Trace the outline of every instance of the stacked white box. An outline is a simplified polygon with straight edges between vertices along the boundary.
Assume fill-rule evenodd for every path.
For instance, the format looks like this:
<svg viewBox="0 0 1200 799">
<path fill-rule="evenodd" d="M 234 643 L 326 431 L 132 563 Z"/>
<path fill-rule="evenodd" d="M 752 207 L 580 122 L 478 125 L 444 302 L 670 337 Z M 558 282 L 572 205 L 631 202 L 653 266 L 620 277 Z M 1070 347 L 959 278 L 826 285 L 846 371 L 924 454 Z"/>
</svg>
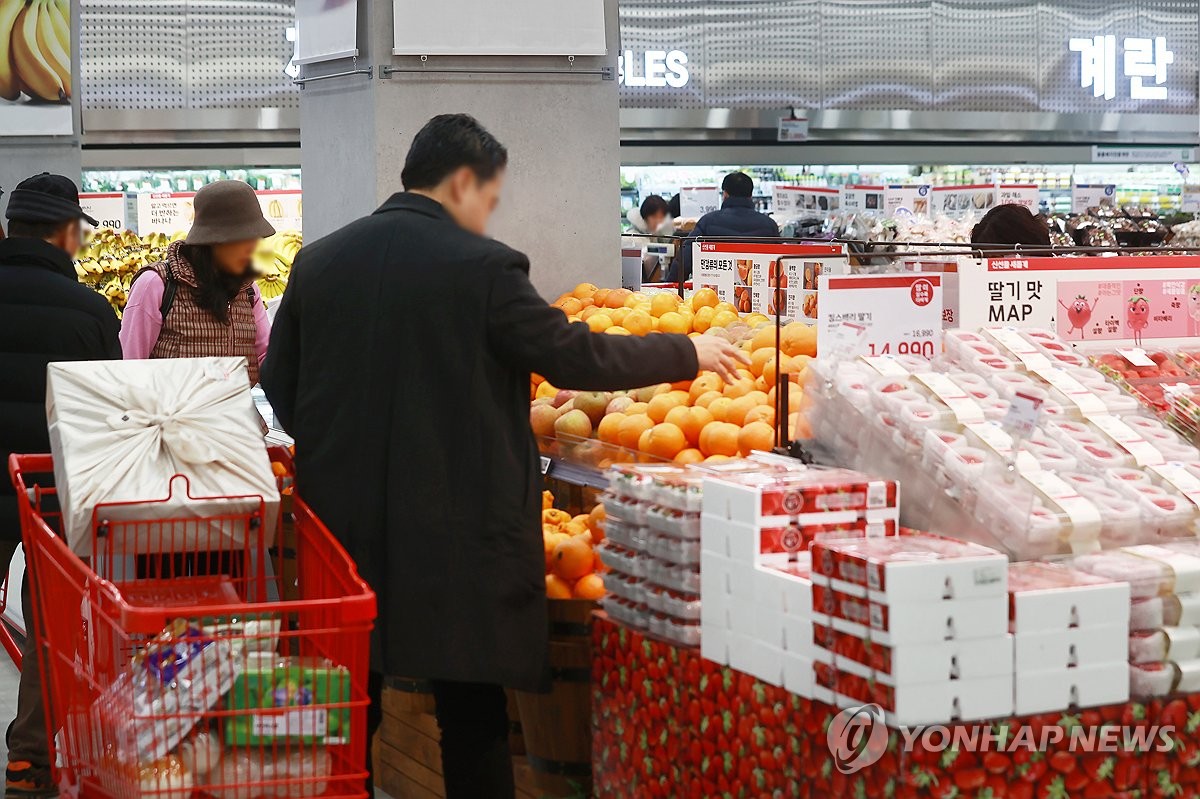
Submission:
<svg viewBox="0 0 1200 799">
<path fill-rule="evenodd" d="M 1159 546 L 1144 545 L 1078 556 L 1071 562 L 1075 568 L 1105 579 L 1128 583 L 1131 602 L 1128 617 L 1128 660 L 1130 695 L 1136 698 L 1163 696 L 1171 693 L 1200 691 L 1200 542 L 1180 541 Z"/>
<path fill-rule="evenodd" d="M 816 698 L 843 707 L 875 702 L 882 706 L 890 724 L 909 726 L 1010 715 L 1013 702 L 1012 636 L 1008 633 L 1007 560 L 1003 554 L 985 547 L 919 533 L 903 534 L 893 538 L 814 542 L 812 552 Z"/>
<path fill-rule="evenodd" d="M 1058 711 L 1073 707 L 1097 706 L 1127 701 L 1129 690 L 1126 642 L 1128 638 L 1130 583 L 1099 578 L 1059 564 L 1024 562 L 1009 566 L 1010 627 L 1014 637 L 1014 711 L 1019 715 Z"/>
<path fill-rule="evenodd" d="M 812 588 L 807 549 L 812 541 L 826 536 L 855 537 L 896 534 L 898 521 L 898 485 L 846 470 L 813 468 L 802 471 L 730 475 L 704 481 L 701 524 L 701 648 L 704 656 L 806 697 L 812 696 Z"/>
</svg>

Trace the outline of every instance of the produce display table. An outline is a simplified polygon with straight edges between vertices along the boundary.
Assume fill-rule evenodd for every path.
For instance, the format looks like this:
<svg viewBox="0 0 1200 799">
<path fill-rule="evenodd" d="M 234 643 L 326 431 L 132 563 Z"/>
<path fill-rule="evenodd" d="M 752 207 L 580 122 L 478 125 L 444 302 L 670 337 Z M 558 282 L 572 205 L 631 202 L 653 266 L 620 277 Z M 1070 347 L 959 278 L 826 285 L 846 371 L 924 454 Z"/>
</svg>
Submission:
<svg viewBox="0 0 1200 799">
<path fill-rule="evenodd" d="M 697 650 L 673 646 L 620 626 L 598 614 L 593 627 L 593 767 L 596 797 L 791 797 L 875 799 L 879 797 L 937 797 L 941 799 L 1076 799 L 1080 797 L 1200 797 L 1200 693 L 1148 703 L 1133 702 L 1063 714 L 1048 714 L 991 722 L 997 736 L 1025 723 L 1037 738 L 1046 725 L 1109 725 L 1145 729 L 1155 725 L 1174 725 L 1173 751 L 1070 752 L 1065 741 L 1044 752 L 1028 751 L 975 753 L 930 750 L 917 743 L 911 753 L 905 753 L 900 732 L 890 730 L 887 751 L 878 762 L 848 777 L 837 771 L 825 734 L 836 709 L 823 703 L 806 699 L 701 657 Z"/>
</svg>

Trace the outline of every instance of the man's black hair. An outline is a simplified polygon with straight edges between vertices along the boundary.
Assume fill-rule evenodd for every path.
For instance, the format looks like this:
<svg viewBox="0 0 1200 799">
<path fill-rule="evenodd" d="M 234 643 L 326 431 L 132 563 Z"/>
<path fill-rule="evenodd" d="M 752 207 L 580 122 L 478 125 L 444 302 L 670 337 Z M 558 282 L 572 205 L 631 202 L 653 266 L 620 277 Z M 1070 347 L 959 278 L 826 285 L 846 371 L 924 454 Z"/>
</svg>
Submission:
<svg viewBox="0 0 1200 799">
<path fill-rule="evenodd" d="M 639 212 L 643 220 L 647 219 L 651 216 L 658 214 L 669 214 L 668 202 L 658 195 L 649 195 L 642 203 L 640 207 Z"/>
<path fill-rule="evenodd" d="M 753 181 L 751 177 L 742 172 L 731 172 L 723 179 L 722 186 L 722 191 L 731 197 L 744 198 L 750 198 L 753 194 Z"/>
<path fill-rule="evenodd" d="M 70 224 L 72 220 L 66 220 L 55 222 L 26 221 L 13 219 L 9 221 L 8 237 L 13 238 L 30 238 L 42 240 L 49 239 Z"/>
<path fill-rule="evenodd" d="M 469 167 L 480 181 L 490 180 L 507 165 L 507 150 L 476 120 L 467 114 L 444 114 L 432 118 L 416 135 L 408 153 L 402 173 L 402 182 L 406 190 L 430 189 L 440 184 L 444 179 L 463 166 Z"/>
<path fill-rule="evenodd" d="M 681 195 L 677 193 L 672 197 L 668 203 L 668 212 L 672 219 L 677 219 L 681 217 Z"/>
</svg>

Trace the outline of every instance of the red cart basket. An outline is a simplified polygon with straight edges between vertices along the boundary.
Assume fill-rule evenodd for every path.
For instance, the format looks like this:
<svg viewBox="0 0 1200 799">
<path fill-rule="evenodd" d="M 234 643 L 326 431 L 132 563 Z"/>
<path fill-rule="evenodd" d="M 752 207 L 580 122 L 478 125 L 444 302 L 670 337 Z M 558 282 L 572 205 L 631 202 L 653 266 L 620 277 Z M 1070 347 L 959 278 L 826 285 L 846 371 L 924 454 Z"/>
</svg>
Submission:
<svg viewBox="0 0 1200 799">
<path fill-rule="evenodd" d="M 285 496 L 280 527 L 295 526 L 268 548 L 261 534 L 265 516 L 262 497 L 221 498 L 230 512 L 202 518 L 155 518 L 142 507 L 137 514 L 116 513 L 120 505 L 98 506 L 93 516 L 93 556 L 81 559 L 62 537 L 53 488 L 37 484 L 35 476 L 53 473 L 50 455 L 13 455 L 8 464 L 21 501 L 22 529 L 37 622 L 36 641 L 58 781 L 66 793 L 80 797 L 258 799 L 281 797 L 365 798 L 369 638 L 376 613 L 376 599 L 337 540 L 299 497 Z M 194 548 L 146 554 L 121 552 L 110 541 L 189 541 Z M 215 531 L 225 534 L 220 548 L 199 550 Z M 164 492 L 187 490 L 186 481 L 176 475 Z M 288 463 L 286 450 L 271 450 L 273 462 Z M 287 564 L 275 577 L 270 562 Z M 138 521 L 110 521 L 134 514 Z"/>
</svg>

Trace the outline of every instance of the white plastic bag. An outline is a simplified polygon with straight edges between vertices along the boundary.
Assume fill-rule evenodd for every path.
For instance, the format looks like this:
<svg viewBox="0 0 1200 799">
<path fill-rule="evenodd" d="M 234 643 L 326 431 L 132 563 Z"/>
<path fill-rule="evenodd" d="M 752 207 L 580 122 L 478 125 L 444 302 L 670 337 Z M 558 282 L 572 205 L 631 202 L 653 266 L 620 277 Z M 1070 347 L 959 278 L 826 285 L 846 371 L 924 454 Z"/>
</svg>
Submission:
<svg viewBox="0 0 1200 799">
<path fill-rule="evenodd" d="M 103 503 L 102 520 L 116 522 L 163 519 L 205 520 L 171 525 L 113 525 L 109 532 L 115 553 L 188 552 L 240 548 L 247 536 L 261 535 L 268 546 L 273 538 L 280 499 L 262 435 L 261 421 L 254 408 L 244 358 L 205 358 L 51 363 L 47 372 L 47 415 L 58 497 L 63 513 L 64 533 L 76 554 L 91 555 L 93 511 Z M 247 524 L 230 519 L 213 520 L 206 517 L 250 512 L 258 507 L 257 496 L 266 503 L 262 529 L 247 529 Z M 166 499 L 165 503 L 112 506 L 108 504 Z M 255 499 L 193 501 L 188 495 L 199 498 L 251 497 Z M 171 479 L 177 474 L 186 476 L 189 486 Z"/>
</svg>

